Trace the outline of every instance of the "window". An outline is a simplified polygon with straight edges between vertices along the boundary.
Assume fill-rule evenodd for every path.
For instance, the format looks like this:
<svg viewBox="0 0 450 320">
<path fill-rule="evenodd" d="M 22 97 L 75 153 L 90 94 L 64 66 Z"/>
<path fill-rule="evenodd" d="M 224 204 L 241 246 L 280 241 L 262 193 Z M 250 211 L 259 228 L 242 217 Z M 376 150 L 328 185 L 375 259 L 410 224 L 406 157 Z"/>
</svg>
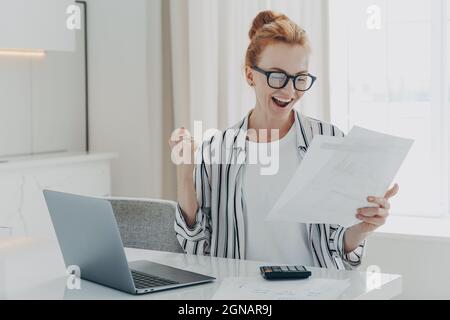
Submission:
<svg viewBox="0 0 450 320">
<path fill-rule="evenodd" d="M 448 80 L 450 73 L 450 6 L 448 0 L 332 0 L 330 4 L 330 58 L 331 120 L 342 129 L 348 132 L 354 124 L 382 132 L 414 139 L 414 144 L 395 180 L 400 186 L 400 193 L 392 201 L 392 214 L 397 215 L 440 217 L 448 214 L 448 142 L 448 132 L 450 97 L 450 88 Z"/>
</svg>

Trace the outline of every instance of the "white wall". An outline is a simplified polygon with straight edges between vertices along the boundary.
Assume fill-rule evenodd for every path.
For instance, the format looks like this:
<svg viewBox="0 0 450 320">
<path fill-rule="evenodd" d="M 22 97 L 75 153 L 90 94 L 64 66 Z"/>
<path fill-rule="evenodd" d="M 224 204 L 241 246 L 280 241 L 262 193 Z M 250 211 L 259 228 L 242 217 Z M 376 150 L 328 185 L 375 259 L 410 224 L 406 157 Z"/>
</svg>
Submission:
<svg viewBox="0 0 450 320">
<path fill-rule="evenodd" d="M 149 76 L 152 84 L 159 77 L 146 71 L 158 72 L 158 56 L 161 46 L 155 38 L 158 33 L 158 20 L 160 22 L 159 1 L 134 0 L 125 2 L 121 0 L 88 0 L 90 84 L 90 98 L 91 110 L 90 117 L 91 147 L 93 151 L 115 151 L 120 157 L 112 163 L 112 195 L 143 197 L 160 197 L 159 180 L 161 151 L 153 149 L 161 142 L 155 132 L 160 124 L 160 88 L 150 87 Z"/>
<path fill-rule="evenodd" d="M 77 35 L 77 48 L 75 52 L 59 52 L 47 51 L 45 57 L 22 57 L 0 56 L 0 157 L 9 155 L 26 153 L 63 150 L 76 151 L 85 149 L 85 112 L 83 34 L 79 31 Z"/>
<path fill-rule="evenodd" d="M 67 9 L 69 6 L 74 4 L 75 0 L 0 0 L 0 48 L 19 49 L 41 49 L 55 51 L 69 51 L 71 52 L 75 50 L 75 40 L 73 30 L 66 27 L 66 22 L 68 18 Z"/>
<path fill-rule="evenodd" d="M 112 192 L 117 195 L 142 197 L 160 197 L 162 193 L 162 167 L 167 155 L 160 151 L 166 144 L 166 139 L 161 139 L 161 132 L 171 128 L 161 128 L 162 118 L 169 115 L 162 113 L 161 64 L 162 49 L 161 28 L 161 0 L 135 0 L 127 2 L 115 0 L 88 0 L 89 69 L 90 91 L 90 139 L 92 151 L 115 151 L 120 157 L 112 163 Z M 73 53 L 47 52 L 45 58 L 0 57 L 0 156 L 5 155 L 57 150 L 85 150 L 84 40 L 82 30 L 77 32 L 77 51 Z"/>
<path fill-rule="evenodd" d="M 381 272 L 386 273 L 401 274 L 403 277 L 403 292 L 399 299 L 450 299 L 450 278 L 449 274 L 450 266 L 450 239 L 443 239 L 439 240 L 425 237 L 405 236 L 382 234 L 375 234 L 368 239 L 366 256 L 360 269 L 362 271 L 366 270 L 369 265 L 376 265 L 381 268 Z"/>
</svg>

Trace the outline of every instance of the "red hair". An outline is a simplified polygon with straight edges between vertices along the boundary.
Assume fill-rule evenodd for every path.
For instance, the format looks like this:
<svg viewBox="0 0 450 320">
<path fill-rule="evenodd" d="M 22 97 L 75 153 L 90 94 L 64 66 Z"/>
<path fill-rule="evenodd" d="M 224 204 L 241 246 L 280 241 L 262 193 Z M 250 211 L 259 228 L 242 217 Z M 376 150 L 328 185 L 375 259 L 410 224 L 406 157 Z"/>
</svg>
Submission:
<svg viewBox="0 0 450 320">
<path fill-rule="evenodd" d="M 250 43 L 247 49 L 245 60 L 245 65 L 250 67 L 258 64 L 260 55 L 266 46 L 276 42 L 280 42 L 293 45 L 296 44 L 303 46 L 310 52 L 309 40 L 304 30 L 286 16 L 286 15 L 269 10 L 267 10 L 259 13 L 254 19 L 249 32 Z"/>
</svg>

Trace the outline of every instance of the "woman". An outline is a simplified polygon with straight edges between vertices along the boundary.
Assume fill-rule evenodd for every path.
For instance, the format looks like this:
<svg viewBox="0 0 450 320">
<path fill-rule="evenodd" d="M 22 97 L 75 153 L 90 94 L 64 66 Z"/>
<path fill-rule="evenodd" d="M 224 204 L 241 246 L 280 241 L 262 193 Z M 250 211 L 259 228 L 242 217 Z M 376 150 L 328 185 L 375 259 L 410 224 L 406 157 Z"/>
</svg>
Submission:
<svg viewBox="0 0 450 320">
<path fill-rule="evenodd" d="M 359 209 L 354 213 L 361 222 L 349 228 L 327 224 L 298 224 L 275 222 L 268 223 L 263 220 L 301 161 L 314 135 L 344 136 L 342 132 L 334 125 L 304 116 L 295 110 L 294 106 L 314 83 L 315 77 L 307 73 L 310 50 L 308 38 L 301 28 L 284 15 L 270 11 L 263 11 L 256 16 L 249 32 L 250 43 L 246 52 L 245 71 L 247 82 L 255 90 L 256 104 L 244 119 L 221 135 L 217 135 L 202 144 L 199 155 L 202 159 L 199 164 L 180 164 L 177 168 L 179 198 L 175 224 L 175 229 L 179 242 L 187 253 L 233 258 L 341 269 L 351 269 L 360 265 L 367 236 L 386 221 L 390 207 L 389 198 L 395 195 L 399 189 L 397 184 L 382 196 L 369 196 L 368 200 L 373 206 Z M 261 175 L 262 164 L 235 164 L 227 162 L 227 157 L 239 157 L 242 152 L 246 155 L 261 146 L 269 146 L 276 142 L 279 147 L 279 167 L 276 175 Z M 177 139 L 168 141 L 173 149 L 178 143 L 189 145 L 192 154 L 195 148 L 187 132 L 182 128 L 176 132 Z M 211 155 L 212 145 L 219 146 L 220 164 L 212 164 L 204 159 Z M 243 136 L 247 140 L 242 147 L 235 141 L 240 141 Z M 234 139 L 224 139 L 229 131 Z M 266 135 L 260 134 L 268 131 L 278 133 Z M 251 136 L 249 130 L 258 133 Z"/>
</svg>

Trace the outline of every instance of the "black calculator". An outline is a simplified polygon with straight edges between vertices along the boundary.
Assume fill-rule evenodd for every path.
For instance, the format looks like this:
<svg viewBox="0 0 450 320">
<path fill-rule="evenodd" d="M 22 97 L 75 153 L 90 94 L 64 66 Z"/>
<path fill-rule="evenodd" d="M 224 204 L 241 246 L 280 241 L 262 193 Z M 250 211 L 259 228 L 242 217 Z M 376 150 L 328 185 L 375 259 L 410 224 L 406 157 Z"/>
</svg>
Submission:
<svg viewBox="0 0 450 320">
<path fill-rule="evenodd" d="M 311 276 L 311 271 L 309 271 L 303 266 L 260 266 L 260 270 L 262 275 L 265 279 L 271 280 L 284 279 L 303 279 L 307 278 Z"/>
</svg>

